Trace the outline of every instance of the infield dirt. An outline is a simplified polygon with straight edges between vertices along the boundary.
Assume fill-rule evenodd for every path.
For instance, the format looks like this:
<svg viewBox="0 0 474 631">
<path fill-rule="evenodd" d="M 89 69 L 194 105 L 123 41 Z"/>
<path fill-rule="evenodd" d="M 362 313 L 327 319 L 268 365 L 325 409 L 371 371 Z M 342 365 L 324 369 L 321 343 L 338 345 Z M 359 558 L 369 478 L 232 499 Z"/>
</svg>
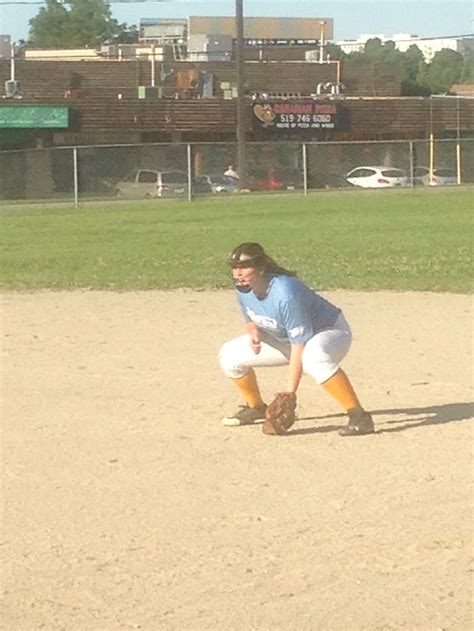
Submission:
<svg viewBox="0 0 474 631">
<path fill-rule="evenodd" d="M 298 394 L 300 419 L 286 437 L 265 437 L 260 426 L 223 428 L 219 419 L 239 405 L 237 394 L 216 363 L 220 344 L 243 331 L 232 291 L 198 292 L 184 290 L 128 293 L 90 291 L 2 293 L 2 541 L 4 602 L 0 626 L 7 631 L 52 630 L 82 631 L 155 630 L 271 631 L 470 631 L 472 627 L 473 470 L 472 447 L 472 296 L 454 294 L 322 292 L 343 309 L 355 333 L 352 349 L 343 364 L 364 404 L 373 411 L 376 435 L 341 439 L 336 430 L 346 422 L 336 404 L 306 376 Z M 258 372 L 266 399 L 285 386 L 285 367 Z"/>
</svg>

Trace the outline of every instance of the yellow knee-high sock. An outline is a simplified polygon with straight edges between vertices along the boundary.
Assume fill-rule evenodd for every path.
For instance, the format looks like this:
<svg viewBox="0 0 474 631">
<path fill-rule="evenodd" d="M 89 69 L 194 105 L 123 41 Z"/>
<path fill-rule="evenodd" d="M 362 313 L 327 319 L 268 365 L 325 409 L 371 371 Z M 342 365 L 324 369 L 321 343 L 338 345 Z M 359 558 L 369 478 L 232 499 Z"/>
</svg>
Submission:
<svg viewBox="0 0 474 631">
<path fill-rule="evenodd" d="M 240 378 L 233 380 L 242 396 L 246 402 L 248 406 L 252 408 L 264 405 L 257 382 L 255 371 L 251 367 L 247 374 Z"/>
<path fill-rule="evenodd" d="M 341 368 L 335 374 L 322 384 L 323 387 L 346 411 L 362 407 L 347 376 Z"/>
</svg>

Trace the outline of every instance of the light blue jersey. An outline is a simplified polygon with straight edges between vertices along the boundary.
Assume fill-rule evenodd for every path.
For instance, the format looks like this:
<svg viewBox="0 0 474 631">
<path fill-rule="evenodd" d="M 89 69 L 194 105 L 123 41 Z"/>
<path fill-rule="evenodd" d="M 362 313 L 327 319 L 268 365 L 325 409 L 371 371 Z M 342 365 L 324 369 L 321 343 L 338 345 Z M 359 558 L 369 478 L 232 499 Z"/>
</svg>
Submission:
<svg viewBox="0 0 474 631">
<path fill-rule="evenodd" d="M 306 342 L 321 330 L 331 327 L 335 322 L 341 311 L 297 278 L 280 274 L 271 277 L 267 293 L 263 299 L 259 299 L 252 291 L 246 293 L 236 292 L 243 315 L 246 321 L 253 321 L 258 328 L 279 340 L 297 344 Z"/>
</svg>

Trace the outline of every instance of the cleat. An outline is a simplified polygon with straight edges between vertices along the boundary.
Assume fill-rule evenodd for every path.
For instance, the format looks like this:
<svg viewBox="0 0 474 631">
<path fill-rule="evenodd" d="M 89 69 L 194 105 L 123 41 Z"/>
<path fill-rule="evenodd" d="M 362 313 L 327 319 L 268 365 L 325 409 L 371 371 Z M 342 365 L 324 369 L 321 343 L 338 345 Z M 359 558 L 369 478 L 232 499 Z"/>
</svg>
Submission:
<svg viewBox="0 0 474 631">
<path fill-rule="evenodd" d="M 265 419 L 266 405 L 264 405 L 252 408 L 246 405 L 244 406 L 239 406 L 239 410 L 233 415 L 222 419 L 222 424 L 226 426 L 232 426 L 249 425 L 254 423 L 257 421 L 262 421 Z"/>
<path fill-rule="evenodd" d="M 355 410 L 349 412 L 349 421 L 347 426 L 338 431 L 340 436 L 356 436 L 374 433 L 374 426 L 371 414 L 363 410 Z"/>
</svg>

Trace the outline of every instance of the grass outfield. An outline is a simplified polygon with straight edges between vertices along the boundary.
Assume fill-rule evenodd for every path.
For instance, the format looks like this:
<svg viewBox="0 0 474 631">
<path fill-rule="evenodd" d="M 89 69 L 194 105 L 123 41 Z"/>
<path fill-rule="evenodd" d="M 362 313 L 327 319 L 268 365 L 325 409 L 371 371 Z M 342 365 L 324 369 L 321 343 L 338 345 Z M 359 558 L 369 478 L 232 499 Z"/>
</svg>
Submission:
<svg viewBox="0 0 474 631">
<path fill-rule="evenodd" d="M 399 192 L 387 191 L 324 193 L 307 197 L 293 196 L 230 197 L 206 199 L 189 202 L 163 200 L 139 203 L 94 206 L 72 210 L 45 207 L 4 209 L 0 214 L 0 286 L 11 289 L 64 288 L 148 289 L 153 288 L 221 288 L 230 286 L 225 261 L 232 247 L 243 241 L 259 241 L 283 265 L 297 270 L 302 279 L 319 289 L 394 290 L 416 290 L 470 292 L 472 287 L 471 255 L 472 245 L 472 193 L 468 191 L 441 191 Z"/>
</svg>

